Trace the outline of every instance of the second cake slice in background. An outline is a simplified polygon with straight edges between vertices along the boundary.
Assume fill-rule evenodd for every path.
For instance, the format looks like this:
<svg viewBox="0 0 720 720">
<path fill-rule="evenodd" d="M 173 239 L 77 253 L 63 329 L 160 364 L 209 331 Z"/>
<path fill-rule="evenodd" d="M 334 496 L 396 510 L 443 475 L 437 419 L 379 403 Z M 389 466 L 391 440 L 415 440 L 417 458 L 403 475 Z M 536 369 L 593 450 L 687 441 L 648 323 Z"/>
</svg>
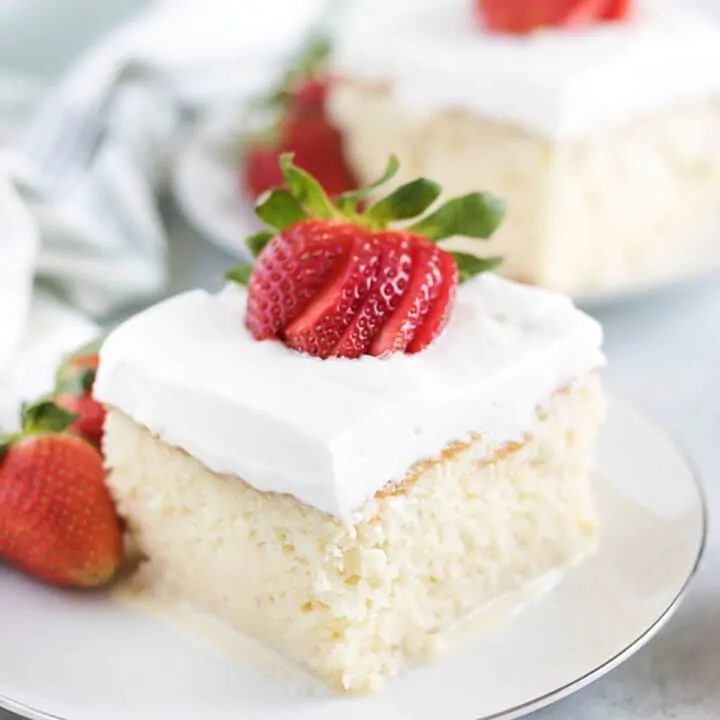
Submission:
<svg viewBox="0 0 720 720">
<path fill-rule="evenodd" d="M 438 179 L 451 194 L 489 187 L 508 200 L 508 218 L 492 243 L 507 258 L 502 271 L 507 277 L 579 295 L 630 289 L 694 274 L 720 262 L 720 29 L 687 3 L 645 0 L 636 3 L 630 16 L 617 22 L 596 22 L 577 27 L 544 27 L 527 34 L 507 34 L 481 27 L 468 1 L 453 0 L 423 4 L 375 30 L 371 18 L 354 17 L 337 40 L 334 72 L 339 76 L 330 99 L 331 114 L 343 131 L 352 166 L 363 181 L 376 174 L 390 150 L 397 153 L 408 176 L 424 174 Z"/>
</svg>

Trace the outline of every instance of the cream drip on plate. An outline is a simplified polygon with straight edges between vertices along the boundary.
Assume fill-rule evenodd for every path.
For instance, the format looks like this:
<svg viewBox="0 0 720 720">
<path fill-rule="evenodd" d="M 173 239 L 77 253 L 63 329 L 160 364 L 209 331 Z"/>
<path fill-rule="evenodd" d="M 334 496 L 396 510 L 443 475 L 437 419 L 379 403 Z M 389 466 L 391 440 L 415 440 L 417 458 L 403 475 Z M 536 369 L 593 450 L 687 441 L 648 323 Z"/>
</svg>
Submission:
<svg viewBox="0 0 720 720">
<path fill-rule="evenodd" d="M 536 408 L 578 377 L 603 364 L 601 325 L 574 308 L 568 298 L 484 274 L 462 285 L 447 329 L 429 348 L 415 355 L 396 354 L 387 359 L 372 358 L 323 360 L 295 352 L 278 341 L 257 342 L 244 327 L 246 291 L 232 286 L 215 295 L 199 290 L 178 295 L 138 315 L 115 330 L 104 344 L 94 393 L 103 402 L 122 411 L 170 445 L 181 448 L 215 472 L 237 475 L 259 490 L 291 494 L 301 502 L 337 516 L 350 517 L 387 483 L 400 480 L 415 462 L 437 456 L 450 442 L 467 440 L 471 433 L 485 433 L 494 445 L 522 439 L 534 422 Z"/>
</svg>

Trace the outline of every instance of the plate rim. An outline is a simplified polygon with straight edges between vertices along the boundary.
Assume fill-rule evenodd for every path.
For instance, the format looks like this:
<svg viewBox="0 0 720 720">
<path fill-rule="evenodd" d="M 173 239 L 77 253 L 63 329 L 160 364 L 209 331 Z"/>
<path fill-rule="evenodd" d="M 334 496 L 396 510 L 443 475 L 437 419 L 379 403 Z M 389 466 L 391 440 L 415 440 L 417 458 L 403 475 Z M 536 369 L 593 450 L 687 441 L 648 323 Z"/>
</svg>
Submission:
<svg viewBox="0 0 720 720">
<path fill-rule="evenodd" d="M 701 526 L 698 545 L 693 563 L 679 590 L 655 620 L 630 643 L 593 669 L 548 692 L 494 714 L 478 717 L 473 720 L 515 720 L 570 696 L 613 670 L 646 645 L 671 619 L 689 592 L 703 561 L 709 538 L 709 509 L 706 489 L 702 476 L 696 464 L 681 442 L 677 441 L 663 423 L 659 422 L 641 405 L 609 392 L 607 398 L 609 404 L 622 406 L 625 412 L 635 413 L 664 436 L 666 442 L 676 451 L 688 470 L 699 501 Z M 27 720 L 73 720 L 72 716 L 66 717 L 43 711 L 0 693 L 0 708 L 14 713 Z"/>
</svg>

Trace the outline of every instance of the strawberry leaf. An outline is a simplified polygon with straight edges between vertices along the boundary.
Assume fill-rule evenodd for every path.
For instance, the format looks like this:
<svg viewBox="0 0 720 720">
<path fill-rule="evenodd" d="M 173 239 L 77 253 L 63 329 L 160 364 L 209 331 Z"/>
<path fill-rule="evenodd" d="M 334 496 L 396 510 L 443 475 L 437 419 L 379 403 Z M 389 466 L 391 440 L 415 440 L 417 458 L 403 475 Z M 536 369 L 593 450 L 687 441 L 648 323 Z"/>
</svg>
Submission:
<svg viewBox="0 0 720 720">
<path fill-rule="evenodd" d="M 48 399 L 23 408 L 22 425 L 22 432 L 26 435 L 45 433 L 60 433 L 67 429 L 77 418 L 77 414 L 67 411 Z"/>
<path fill-rule="evenodd" d="M 450 200 L 433 213 L 408 228 L 409 231 L 425 236 L 429 241 L 436 242 L 454 236 L 464 236 L 475 238 L 487 239 L 492 235 L 502 222 L 505 212 L 505 202 L 498 198 L 487 193 L 473 193 Z"/>
<path fill-rule="evenodd" d="M 289 110 L 294 97 L 293 90 L 304 81 L 316 76 L 324 70 L 331 51 L 331 40 L 327 35 L 317 34 L 310 37 L 297 56 L 285 70 L 278 85 L 266 96 L 251 100 L 247 107 L 251 115 L 260 112 L 276 111 L 284 114 Z M 270 124 L 277 130 L 277 119 Z M 264 141 L 270 141 L 270 136 L 265 136 Z"/>
<path fill-rule="evenodd" d="M 279 86 L 271 97 L 286 101 L 291 97 L 291 91 L 294 86 L 306 79 L 315 76 L 322 71 L 328 60 L 332 48 L 330 38 L 323 34 L 315 34 L 309 38 L 292 64 L 286 71 Z"/>
<path fill-rule="evenodd" d="M 293 153 L 286 153 L 280 156 L 280 164 L 289 190 L 306 215 L 319 219 L 328 219 L 338 217 L 338 212 L 317 180 L 303 170 L 294 165 L 292 161 Z"/>
<path fill-rule="evenodd" d="M 100 337 L 87 343 L 71 353 L 65 356 L 57 370 L 55 379 L 57 385 L 61 383 L 66 375 L 72 371 L 73 363 L 82 358 L 94 356 L 98 354 L 104 341 L 104 337 Z"/>
<path fill-rule="evenodd" d="M 321 34 L 316 34 L 309 38 L 306 45 L 303 49 L 297 63 L 297 70 L 304 76 L 314 75 L 321 69 L 328 59 L 332 48 L 330 39 L 327 35 Z"/>
<path fill-rule="evenodd" d="M 365 218 L 383 225 L 393 221 L 410 219 L 419 216 L 429 208 L 441 194 L 443 188 L 437 183 L 425 178 L 420 178 L 396 188 L 392 193 L 369 208 L 364 215 Z"/>
<path fill-rule="evenodd" d="M 83 395 L 87 393 L 92 389 L 96 375 L 95 369 L 91 368 L 87 368 L 69 376 L 61 378 L 56 387 L 55 394 Z"/>
<path fill-rule="evenodd" d="M 273 189 L 264 195 L 257 204 L 255 210 L 256 215 L 265 223 L 276 230 L 281 231 L 298 221 L 309 217 L 296 197 L 285 189 Z"/>
<path fill-rule="evenodd" d="M 383 185 L 396 176 L 400 166 L 398 158 L 394 155 L 391 155 L 382 176 L 373 182 L 357 189 L 340 194 L 336 199 L 338 205 L 341 209 L 354 208 L 358 201 L 372 194 Z"/>
<path fill-rule="evenodd" d="M 450 253 L 454 258 L 458 267 L 459 281 L 462 283 L 482 273 L 491 271 L 499 267 L 503 263 L 503 258 L 496 256 L 485 258 L 481 258 L 473 255 L 460 252 L 453 251 Z"/>
<path fill-rule="evenodd" d="M 225 279 L 229 281 L 245 287 L 248 285 L 253 269 L 252 265 L 248 264 L 243 264 L 235 267 L 226 272 Z"/>
<path fill-rule="evenodd" d="M 256 233 L 247 238 L 245 242 L 253 257 L 258 257 L 270 241 L 273 239 L 274 235 L 272 232 L 263 231 Z"/>
</svg>

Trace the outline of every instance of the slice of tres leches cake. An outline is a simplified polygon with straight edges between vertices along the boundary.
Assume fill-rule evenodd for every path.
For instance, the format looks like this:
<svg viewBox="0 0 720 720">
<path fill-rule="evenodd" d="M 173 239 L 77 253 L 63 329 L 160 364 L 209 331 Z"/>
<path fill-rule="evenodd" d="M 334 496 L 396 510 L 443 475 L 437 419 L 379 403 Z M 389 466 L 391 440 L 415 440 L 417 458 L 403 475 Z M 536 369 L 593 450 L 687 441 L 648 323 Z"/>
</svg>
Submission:
<svg viewBox="0 0 720 720">
<path fill-rule="evenodd" d="M 457 224 L 479 214 L 485 225 L 471 223 L 467 232 L 486 237 L 500 220 L 502 207 L 487 195 L 465 196 L 451 213 L 440 210 L 402 232 L 386 229 L 380 209 L 346 219 L 330 203 L 322 205 L 302 183 L 317 188 L 286 159 L 285 170 L 294 193 L 278 192 L 258 208 L 266 219 L 268 203 L 294 209 L 292 223 L 277 222 L 277 233 L 251 240 L 259 255 L 246 288 L 231 284 L 218 294 L 192 290 L 161 303 L 121 325 L 105 342 L 94 393 L 108 408 L 105 443 L 110 489 L 136 543 L 148 559 L 144 572 L 187 602 L 276 649 L 341 691 L 375 690 L 406 663 L 435 649 L 438 637 L 475 609 L 573 562 L 593 547 L 598 533 L 590 480 L 594 439 L 603 415 L 601 328 L 565 297 L 503 280 L 489 273 L 468 277 L 487 267 L 433 245 L 448 217 Z M 400 214 L 396 193 L 386 203 L 385 215 Z M 249 273 L 241 268 L 231 276 L 244 281 Z M 402 192 L 415 199 L 418 184 Z M 312 220 L 319 206 L 327 216 Z"/>
<path fill-rule="evenodd" d="M 332 60 L 328 115 L 342 133 L 349 167 L 362 182 L 375 174 L 391 150 L 398 155 L 405 173 L 395 183 L 421 171 L 440 181 L 447 193 L 461 193 L 489 187 L 508 200 L 508 216 L 487 251 L 503 254 L 502 276 L 577 295 L 614 293 L 679 280 L 720 266 L 717 238 L 720 229 L 720 24 L 697 3 L 672 0 L 624 0 L 620 2 L 529 2 L 525 0 L 446 0 L 398 4 L 398 12 L 388 13 L 386 3 L 356 3 L 338 29 Z M 454 247 L 466 247 L 459 238 Z"/>
</svg>

